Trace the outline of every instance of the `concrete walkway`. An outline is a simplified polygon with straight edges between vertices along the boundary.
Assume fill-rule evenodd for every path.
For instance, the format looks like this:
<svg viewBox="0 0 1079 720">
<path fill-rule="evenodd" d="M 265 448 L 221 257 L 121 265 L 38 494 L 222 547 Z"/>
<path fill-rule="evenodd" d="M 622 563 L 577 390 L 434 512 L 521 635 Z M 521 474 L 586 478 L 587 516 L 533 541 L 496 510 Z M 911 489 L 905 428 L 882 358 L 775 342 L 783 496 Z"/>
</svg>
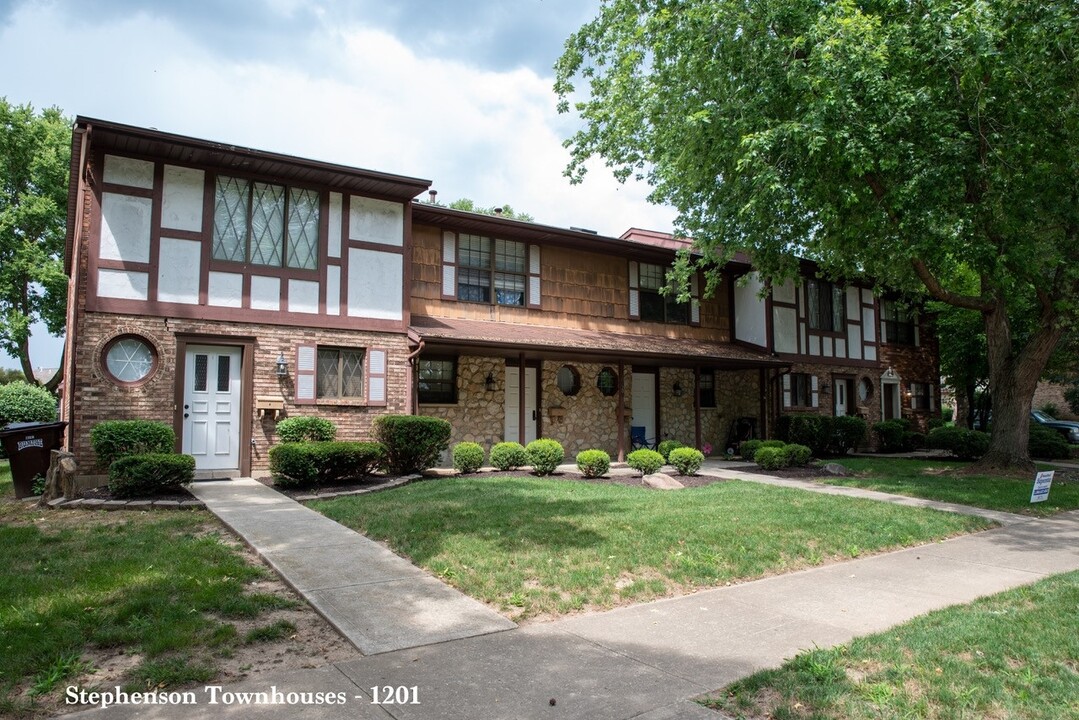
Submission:
<svg viewBox="0 0 1079 720">
<path fill-rule="evenodd" d="M 195 688 L 193 706 L 118 706 L 79 714 L 95 718 L 340 718 L 500 720 L 506 718 L 605 720 L 718 720 L 721 716 L 690 701 L 758 669 L 777 666 L 803 649 L 841 644 L 856 636 L 885 629 L 929 611 L 1023 585 L 1055 573 L 1079 569 L 1079 510 L 1044 519 L 1021 518 L 997 529 L 932 544 L 656 602 L 499 632 L 514 625 L 442 584 L 381 547 L 252 480 L 196 484 L 194 491 L 207 506 L 261 554 L 364 652 L 371 654 L 321 668 L 262 676 L 219 690 L 214 704 L 210 689 Z M 287 693 L 341 692 L 340 704 L 290 704 Z M 257 708 L 226 692 L 265 693 Z"/>
<path fill-rule="evenodd" d="M 250 478 L 227 481 L 196 482 L 190 486 L 191 492 L 216 516 L 243 539 L 346 638 L 367 655 L 511 629 L 517 625 L 478 602 L 453 589 L 378 544 Z"/>
</svg>

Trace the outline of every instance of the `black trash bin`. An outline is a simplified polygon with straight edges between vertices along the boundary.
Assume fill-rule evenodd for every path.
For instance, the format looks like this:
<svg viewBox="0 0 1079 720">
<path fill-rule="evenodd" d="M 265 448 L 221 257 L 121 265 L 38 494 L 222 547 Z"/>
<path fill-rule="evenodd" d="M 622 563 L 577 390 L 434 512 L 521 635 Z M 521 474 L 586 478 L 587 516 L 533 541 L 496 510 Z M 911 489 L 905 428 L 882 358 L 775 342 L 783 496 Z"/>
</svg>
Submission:
<svg viewBox="0 0 1079 720">
<path fill-rule="evenodd" d="M 45 477 L 50 464 L 51 451 L 61 449 L 66 422 L 41 423 L 37 422 L 12 423 L 0 428 L 0 440 L 9 459 L 16 498 L 31 497 L 34 478 L 38 476 Z"/>
</svg>

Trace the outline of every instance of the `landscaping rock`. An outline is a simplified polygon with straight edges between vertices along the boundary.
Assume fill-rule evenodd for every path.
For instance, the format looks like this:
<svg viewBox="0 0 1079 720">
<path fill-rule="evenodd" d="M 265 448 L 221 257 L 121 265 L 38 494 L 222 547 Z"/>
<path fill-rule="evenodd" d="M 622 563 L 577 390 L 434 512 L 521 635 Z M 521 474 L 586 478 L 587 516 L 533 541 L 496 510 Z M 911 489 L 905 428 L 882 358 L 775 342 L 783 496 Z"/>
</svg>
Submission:
<svg viewBox="0 0 1079 720">
<path fill-rule="evenodd" d="M 53 449 L 50 453 L 50 464 L 46 474 L 46 486 L 42 499 L 42 503 L 61 497 L 65 497 L 74 499 L 80 496 L 76 475 L 77 467 L 73 454 L 68 452 Z"/>
<path fill-rule="evenodd" d="M 654 473 L 656 474 L 647 475 L 642 478 L 642 482 L 646 485 L 655 489 L 668 490 L 675 490 L 684 488 L 683 484 L 664 473 Z"/>
<path fill-rule="evenodd" d="M 823 470 L 830 475 L 840 477 L 847 477 L 851 475 L 851 471 L 843 465 L 836 463 L 828 463 L 823 466 Z"/>
</svg>

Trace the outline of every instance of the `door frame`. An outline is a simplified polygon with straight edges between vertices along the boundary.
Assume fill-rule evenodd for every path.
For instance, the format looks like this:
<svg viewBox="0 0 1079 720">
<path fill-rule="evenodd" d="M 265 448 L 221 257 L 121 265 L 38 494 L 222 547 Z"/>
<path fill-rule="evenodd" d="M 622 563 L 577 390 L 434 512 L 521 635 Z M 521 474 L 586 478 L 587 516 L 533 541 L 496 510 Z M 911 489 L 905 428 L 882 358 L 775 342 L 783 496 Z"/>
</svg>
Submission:
<svg viewBox="0 0 1079 720">
<path fill-rule="evenodd" d="M 519 432 L 518 437 L 512 442 L 519 442 L 525 434 L 523 430 L 525 422 L 525 401 L 527 393 L 526 384 L 527 369 L 535 369 L 535 387 L 536 439 L 544 438 L 543 414 L 542 409 L 543 364 L 541 360 L 526 360 L 522 357 L 505 359 L 504 370 L 515 368 L 518 372 L 519 391 L 518 396 L 518 424 Z M 505 417 L 503 417 L 503 435 L 505 427 Z M 503 416 L 505 416 L 506 409 L 504 404 L 503 411 Z M 521 372 L 521 367 L 525 368 L 525 373 Z M 509 437 L 503 440 L 510 441 Z"/>
<path fill-rule="evenodd" d="M 241 477 L 251 476 L 252 454 L 251 447 L 252 435 L 254 358 L 255 338 L 243 337 L 182 333 L 176 333 L 176 346 L 174 396 L 174 415 L 173 426 L 176 437 L 175 452 L 180 453 L 182 449 L 183 435 L 183 411 L 186 376 L 186 357 L 188 345 L 232 346 L 242 348 L 239 435 L 239 472 Z"/>
<path fill-rule="evenodd" d="M 857 382 L 856 376 L 847 374 L 832 374 L 832 415 L 836 417 L 838 394 L 839 396 L 838 388 L 842 383 L 845 389 L 844 393 L 845 397 L 845 416 L 854 416 L 858 415 L 857 392 L 856 386 Z"/>
<path fill-rule="evenodd" d="M 632 365 L 630 368 L 630 374 L 631 382 L 633 374 L 649 375 L 653 376 L 652 387 L 653 385 L 653 412 L 655 427 L 655 441 L 658 445 L 662 437 L 662 418 L 661 407 L 662 403 L 661 384 L 661 368 L 657 366 L 648 366 Z M 632 386 L 630 396 L 632 411 Z"/>
</svg>

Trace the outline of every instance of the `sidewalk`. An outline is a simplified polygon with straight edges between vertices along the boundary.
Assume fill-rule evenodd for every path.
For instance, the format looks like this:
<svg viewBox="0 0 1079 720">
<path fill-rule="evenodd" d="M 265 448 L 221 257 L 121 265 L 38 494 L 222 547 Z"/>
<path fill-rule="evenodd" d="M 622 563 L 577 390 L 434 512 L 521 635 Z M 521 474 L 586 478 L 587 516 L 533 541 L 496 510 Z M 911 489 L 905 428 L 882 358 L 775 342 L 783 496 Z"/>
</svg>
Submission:
<svg viewBox="0 0 1079 720">
<path fill-rule="evenodd" d="M 501 720 L 507 718 L 672 720 L 722 717 L 689 701 L 763 667 L 775 667 L 804 648 L 833 645 L 898 624 L 925 612 L 1036 581 L 1048 575 L 1079 568 L 1079 510 L 1045 519 L 1028 519 L 974 535 L 676 598 L 501 632 L 495 623 L 475 626 L 486 634 L 385 652 L 321 668 L 250 680 L 225 689 L 235 692 L 343 692 L 344 705 L 208 705 L 208 695 L 199 687 L 196 706 L 120 706 L 80 714 L 95 718 L 295 717 Z M 297 505 L 266 488 L 255 488 L 247 482 L 197 485 L 200 499 L 251 543 L 254 536 L 281 572 L 315 572 L 350 545 L 343 533 L 296 511 Z M 372 705 L 372 692 L 386 694 L 386 688 L 405 688 L 419 703 Z M 407 606 L 382 614 L 378 623 L 412 624 Z M 280 517 L 287 532 L 274 535 L 250 516 Z M 375 573 L 385 557 L 368 547 L 358 556 Z M 309 522 L 319 543 L 292 538 Z M 389 582 L 410 583 L 415 576 L 400 568 Z M 367 586 L 352 586 L 358 596 L 379 586 L 373 578 Z M 374 622 L 352 613 L 348 623 Z M 293 566 L 281 561 L 290 550 Z"/>
</svg>

